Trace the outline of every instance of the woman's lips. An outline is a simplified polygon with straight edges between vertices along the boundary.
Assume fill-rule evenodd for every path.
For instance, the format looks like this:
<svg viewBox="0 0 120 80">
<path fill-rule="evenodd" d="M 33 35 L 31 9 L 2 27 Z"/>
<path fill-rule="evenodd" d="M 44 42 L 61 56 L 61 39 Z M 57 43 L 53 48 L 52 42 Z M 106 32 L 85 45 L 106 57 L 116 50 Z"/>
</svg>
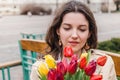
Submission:
<svg viewBox="0 0 120 80">
<path fill-rule="evenodd" d="M 75 46 L 79 44 L 79 42 L 75 41 L 70 41 L 69 43 L 73 46 Z"/>
</svg>

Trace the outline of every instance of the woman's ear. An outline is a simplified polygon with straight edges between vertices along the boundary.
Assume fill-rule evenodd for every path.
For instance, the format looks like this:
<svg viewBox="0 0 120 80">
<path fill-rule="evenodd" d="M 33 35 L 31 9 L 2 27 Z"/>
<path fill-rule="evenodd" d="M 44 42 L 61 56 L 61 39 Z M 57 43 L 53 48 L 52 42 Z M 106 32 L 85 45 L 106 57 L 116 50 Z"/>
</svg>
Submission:
<svg viewBox="0 0 120 80">
<path fill-rule="evenodd" d="M 56 30 L 57 35 L 60 35 L 59 29 Z"/>
<path fill-rule="evenodd" d="M 91 32 L 89 32 L 88 37 L 89 39 L 91 35 Z"/>
</svg>

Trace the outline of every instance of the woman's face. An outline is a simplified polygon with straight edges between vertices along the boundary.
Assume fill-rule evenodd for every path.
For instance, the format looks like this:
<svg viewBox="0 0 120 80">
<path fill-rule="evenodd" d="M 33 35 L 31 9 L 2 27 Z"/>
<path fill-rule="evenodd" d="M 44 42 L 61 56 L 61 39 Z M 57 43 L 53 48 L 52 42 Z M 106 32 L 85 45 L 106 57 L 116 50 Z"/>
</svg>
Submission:
<svg viewBox="0 0 120 80">
<path fill-rule="evenodd" d="M 87 40 L 90 35 L 89 34 L 89 24 L 87 20 L 83 14 L 81 13 L 69 12 L 71 13 L 67 13 L 63 18 L 63 20 L 59 29 L 58 31 L 57 29 L 57 33 L 60 37 L 63 47 L 64 48 L 66 46 L 71 46 L 75 54 L 76 53 L 80 53 L 81 51 L 81 50 L 85 44 Z"/>
</svg>

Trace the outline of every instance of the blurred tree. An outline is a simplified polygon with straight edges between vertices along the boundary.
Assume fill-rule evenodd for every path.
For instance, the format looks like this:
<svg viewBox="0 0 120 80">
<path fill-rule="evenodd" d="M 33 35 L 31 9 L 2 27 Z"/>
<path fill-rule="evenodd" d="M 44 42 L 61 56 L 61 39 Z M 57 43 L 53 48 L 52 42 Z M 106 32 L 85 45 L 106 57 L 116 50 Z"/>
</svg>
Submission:
<svg viewBox="0 0 120 80">
<path fill-rule="evenodd" d="M 104 41 L 99 43 L 98 45 L 98 49 L 102 50 L 109 51 L 117 53 L 120 53 L 120 38 L 113 38 L 110 40 Z"/>
</svg>

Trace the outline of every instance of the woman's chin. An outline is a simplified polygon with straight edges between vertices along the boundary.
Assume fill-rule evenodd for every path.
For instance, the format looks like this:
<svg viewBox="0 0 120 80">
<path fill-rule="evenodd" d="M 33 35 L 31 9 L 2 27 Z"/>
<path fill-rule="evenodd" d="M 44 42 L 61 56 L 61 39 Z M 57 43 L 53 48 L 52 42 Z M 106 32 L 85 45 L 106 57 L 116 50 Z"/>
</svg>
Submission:
<svg viewBox="0 0 120 80">
<path fill-rule="evenodd" d="M 72 49 L 74 53 L 78 53 L 79 52 L 80 54 L 81 51 L 82 50 L 75 47 L 72 47 Z"/>
</svg>

